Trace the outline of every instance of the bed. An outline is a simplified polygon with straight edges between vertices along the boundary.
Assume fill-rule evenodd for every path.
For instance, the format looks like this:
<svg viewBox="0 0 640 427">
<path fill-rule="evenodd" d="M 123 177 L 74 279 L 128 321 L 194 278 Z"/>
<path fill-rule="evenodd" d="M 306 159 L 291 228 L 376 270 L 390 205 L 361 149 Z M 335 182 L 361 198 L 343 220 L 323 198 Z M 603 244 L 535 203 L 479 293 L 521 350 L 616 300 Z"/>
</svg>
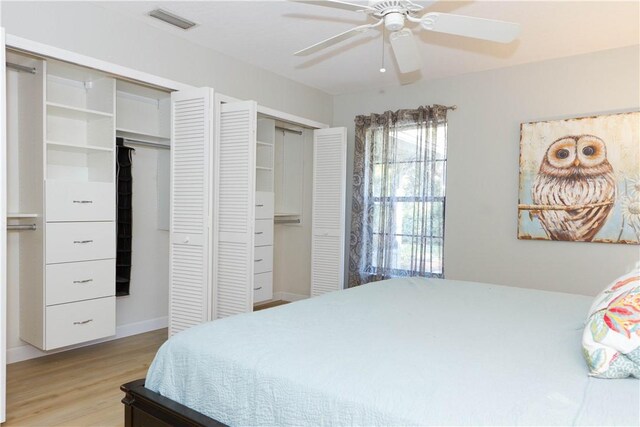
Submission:
<svg viewBox="0 0 640 427">
<path fill-rule="evenodd" d="M 196 326 L 169 339 L 158 352 L 145 379 L 124 386 L 127 425 L 153 425 L 137 421 L 148 416 L 172 425 L 510 425 L 640 425 L 640 383 L 634 379 L 607 380 L 590 378 L 582 355 L 581 336 L 592 297 L 477 283 L 435 279 L 405 278 L 374 283 L 262 311 L 240 315 Z"/>
</svg>

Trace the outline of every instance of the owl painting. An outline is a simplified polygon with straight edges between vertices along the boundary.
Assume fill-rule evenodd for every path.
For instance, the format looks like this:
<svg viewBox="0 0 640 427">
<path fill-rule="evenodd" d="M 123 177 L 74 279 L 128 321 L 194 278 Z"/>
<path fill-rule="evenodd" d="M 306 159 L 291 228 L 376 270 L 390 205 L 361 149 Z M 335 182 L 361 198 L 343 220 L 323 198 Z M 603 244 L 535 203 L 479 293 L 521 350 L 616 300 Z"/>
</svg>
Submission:
<svg viewBox="0 0 640 427">
<path fill-rule="evenodd" d="M 601 138 L 593 135 L 568 135 L 555 140 L 547 149 L 532 187 L 532 200 L 534 205 L 530 211 L 530 215 L 537 215 L 543 228 L 551 240 L 580 241 L 591 241 L 604 225 L 612 212 L 616 197 L 616 182 L 613 168 L 607 158 L 607 151 L 605 143 Z"/>
<path fill-rule="evenodd" d="M 535 240 L 635 244 L 640 244 L 640 111 L 524 123 L 520 125 L 520 158 L 518 214 L 518 238 L 524 240 Z"/>
</svg>

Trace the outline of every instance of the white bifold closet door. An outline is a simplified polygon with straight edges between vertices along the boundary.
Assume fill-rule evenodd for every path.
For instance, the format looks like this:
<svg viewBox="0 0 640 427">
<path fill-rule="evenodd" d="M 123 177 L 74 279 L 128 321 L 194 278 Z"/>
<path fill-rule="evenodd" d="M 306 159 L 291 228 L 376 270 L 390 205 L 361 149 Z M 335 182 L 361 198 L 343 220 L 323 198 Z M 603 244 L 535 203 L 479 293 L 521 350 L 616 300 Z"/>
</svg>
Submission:
<svg viewBox="0 0 640 427">
<path fill-rule="evenodd" d="M 330 128 L 314 130 L 313 165 L 312 241 L 311 280 L 311 297 L 333 291 L 343 289 L 344 279 L 345 216 L 346 178 L 346 157 L 347 153 L 346 138 L 346 128 Z"/>
<path fill-rule="evenodd" d="M 214 121 L 213 110 L 214 94 L 211 88 L 203 88 L 171 93 L 171 99 L 171 208 L 169 336 L 209 319 L 210 284 L 209 275 L 209 236 L 210 222 L 209 213 L 210 191 L 211 150 Z"/>
<path fill-rule="evenodd" d="M 214 158 L 215 183 L 214 202 L 213 287 L 213 309 L 212 318 L 216 319 L 253 310 L 253 288 L 252 284 L 254 269 L 255 165 L 257 113 L 257 104 L 253 101 L 244 101 L 222 104 L 219 111 L 218 136 Z"/>
<path fill-rule="evenodd" d="M 6 79 L 5 75 L 6 71 L 5 64 L 5 32 L 4 28 L 0 27 L 0 130 L 0 424 L 6 420 L 6 287 L 7 283 L 6 268 L 6 261 L 7 251 L 6 242 L 7 238 L 6 233 L 6 127 Z"/>
</svg>

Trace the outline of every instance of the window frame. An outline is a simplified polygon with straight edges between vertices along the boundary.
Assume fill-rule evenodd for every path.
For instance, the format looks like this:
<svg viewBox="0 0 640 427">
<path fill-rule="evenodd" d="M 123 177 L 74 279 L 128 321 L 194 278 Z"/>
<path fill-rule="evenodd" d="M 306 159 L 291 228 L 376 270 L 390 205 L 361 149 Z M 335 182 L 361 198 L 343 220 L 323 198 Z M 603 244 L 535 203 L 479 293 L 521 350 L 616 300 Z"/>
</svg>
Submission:
<svg viewBox="0 0 640 427">
<path fill-rule="evenodd" d="M 388 269 L 383 272 L 378 272 L 378 267 L 375 265 L 376 261 L 373 255 L 371 260 L 370 267 L 362 273 L 374 276 L 385 273 L 389 274 L 393 277 L 405 277 L 409 276 L 445 278 L 445 261 L 444 257 L 445 235 L 446 207 L 446 183 L 448 152 L 447 130 L 448 126 L 446 122 L 435 125 L 442 128 L 445 135 L 444 146 L 444 157 L 429 159 L 401 160 L 389 162 L 377 161 L 371 162 L 373 177 L 375 179 L 376 165 L 381 165 L 392 166 L 406 164 L 416 165 L 421 164 L 429 165 L 435 163 L 443 163 L 443 174 L 444 184 L 442 190 L 443 196 L 386 196 L 372 195 L 370 202 L 371 207 L 381 203 L 389 203 L 392 201 L 404 203 L 429 203 L 441 205 L 441 216 L 442 230 L 441 234 L 433 235 L 433 229 L 430 235 L 411 234 L 372 230 L 371 234 L 372 242 L 375 235 L 380 235 L 393 236 L 394 238 L 425 239 L 440 240 L 440 256 L 438 260 L 440 264 L 440 272 L 433 272 L 433 258 L 429 257 L 429 271 L 422 274 L 415 270 L 398 268 Z M 410 126 L 403 124 L 401 127 L 405 130 L 412 127 L 417 130 L 423 124 L 418 124 Z M 375 139 L 371 133 L 366 137 L 372 137 L 372 142 L 375 146 Z"/>
</svg>

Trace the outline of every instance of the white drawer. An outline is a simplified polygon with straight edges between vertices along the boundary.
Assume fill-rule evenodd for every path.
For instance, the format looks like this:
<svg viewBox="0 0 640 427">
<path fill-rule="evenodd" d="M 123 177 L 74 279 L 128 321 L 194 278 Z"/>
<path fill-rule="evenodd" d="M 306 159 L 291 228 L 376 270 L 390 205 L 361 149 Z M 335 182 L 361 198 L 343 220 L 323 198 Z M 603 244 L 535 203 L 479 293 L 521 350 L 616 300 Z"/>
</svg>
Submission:
<svg viewBox="0 0 640 427">
<path fill-rule="evenodd" d="M 47 223 L 46 228 L 46 264 L 115 258 L 116 251 L 115 222 L 77 222 L 75 223 Z"/>
<path fill-rule="evenodd" d="M 255 219 L 273 219 L 274 213 L 274 192 L 255 192 Z"/>
<path fill-rule="evenodd" d="M 273 244 L 273 230 L 274 226 L 273 219 L 263 219 L 255 221 L 255 235 L 254 246 L 264 246 Z"/>
<path fill-rule="evenodd" d="M 46 308 L 46 350 L 58 348 L 115 335 L 115 297 L 102 298 L 52 306 Z"/>
<path fill-rule="evenodd" d="M 115 187 L 113 183 L 88 182 L 66 182 L 46 181 L 46 222 L 71 221 L 115 221 Z"/>
<path fill-rule="evenodd" d="M 254 248 L 254 274 L 262 273 L 267 272 L 271 272 L 273 267 L 273 246 L 260 246 Z"/>
<path fill-rule="evenodd" d="M 266 273 L 254 274 L 253 293 L 253 304 L 269 300 L 273 298 L 273 280 L 271 271 Z"/>
<path fill-rule="evenodd" d="M 51 305 L 111 296 L 115 295 L 115 259 L 110 260 L 90 261 L 47 265 L 45 286 L 46 292 L 46 305 Z"/>
</svg>

